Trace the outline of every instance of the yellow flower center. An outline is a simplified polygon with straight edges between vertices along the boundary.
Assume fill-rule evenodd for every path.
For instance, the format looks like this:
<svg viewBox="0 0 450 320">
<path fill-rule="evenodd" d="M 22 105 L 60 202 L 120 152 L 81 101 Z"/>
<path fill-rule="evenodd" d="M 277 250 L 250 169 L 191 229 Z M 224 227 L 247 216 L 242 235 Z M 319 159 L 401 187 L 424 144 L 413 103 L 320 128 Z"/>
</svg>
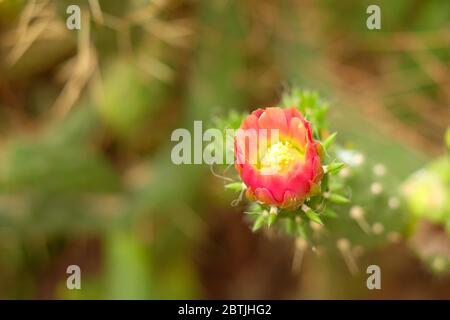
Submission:
<svg viewBox="0 0 450 320">
<path fill-rule="evenodd" d="M 268 174 L 287 172 L 291 165 L 304 158 L 298 149 L 293 146 L 290 142 L 286 141 L 281 141 L 273 144 L 269 147 L 264 155 L 261 159 L 260 164 L 260 168 L 261 172 Z"/>
</svg>

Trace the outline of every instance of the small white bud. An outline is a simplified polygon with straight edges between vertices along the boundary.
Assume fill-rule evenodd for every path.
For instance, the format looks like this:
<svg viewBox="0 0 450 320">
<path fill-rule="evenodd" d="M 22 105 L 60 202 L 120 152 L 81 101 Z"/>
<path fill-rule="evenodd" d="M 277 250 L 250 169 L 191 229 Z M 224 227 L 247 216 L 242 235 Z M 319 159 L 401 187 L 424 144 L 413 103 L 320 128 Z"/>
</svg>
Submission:
<svg viewBox="0 0 450 320">
<path fill-rule="evenodd" d="M 348 167 L 344 167 L 338 174 L 340 177 L 345 178 L 349 176 L 350 174 L 350 169 Z"/>
<path fill-rule="evenodd" d="M 274 214 L 274 215 L 278 214 L 278 208 L 274 206 L 272 206 L 271 205 L 269 214 Z"/>
<path fill-rule="evenodd" d="M 350 209 L 350 217 L 356 220 L 361 219 L 364 215 L 364 209 L 362 207 L 358 206 L 352 206 Z"/>
<path fill-rule="evenodd" d="M 384 225 L 378 222 L 374 224 L 373 223 L 372 229 L 373 233 L 378 235 L 382 233 L 384 230 Z"/>
<path fill-rule="evenodd" d="M 387 237 L 390 242 L 394 243 L 398 243 L 401 239 L 401 235 L 397 232 L 390 232 Z"/>
<path fill-rule="evenodd" d="M 443 258 L 441 257 L 435 257 L 432 262 L 432 268 L 438 272 L 443 271 L 445 268 L 445 262 Z"/>
<path fill-rule="evenodd" d="M 362 165 L 364 163 L 365 159 L 364 155 L 362 153 L 358 153 L 354 155 L 353 160 L 354 164 L 357 166 Z"/>
<path fill-rule="evenodd" d="M 386 167 L 382 164 L 376 164 L 373 168 L 373 170 L 374 174 L 378 176 L 382 176 L 385 175 L 386 171 Z"/>
<path fill-rule="evenodd" d="M 390 197 L 388 201 L 388 204 L 389 208 L 393 209 L 397 209 L 399 207 L 400 203 L 398 198 L 396 197 Z"/>
<path fill-rule="evenodd" d="M 371 192 L 376 195 L 380 194 L 383 190 L 383 188 L 381 184 L 382 183 L 376 182 L 375 182 L 371 184 L 370 189 Z"/>
<path fill-rule="evenodd" d="M 349 240 L 345 238 L 340 238 L 342 239 L 337 240 L 337 245 L 338 249 L 342 251 L 342 252 L 346 252 L 351 248 Z"/>
<path fill-rule="evenodd" d="M 311 210 L 307 205 L 303 204 L 301 207 L 301 208 L 303 212 L 307 212 L 307 211 Z"/>
</svg>

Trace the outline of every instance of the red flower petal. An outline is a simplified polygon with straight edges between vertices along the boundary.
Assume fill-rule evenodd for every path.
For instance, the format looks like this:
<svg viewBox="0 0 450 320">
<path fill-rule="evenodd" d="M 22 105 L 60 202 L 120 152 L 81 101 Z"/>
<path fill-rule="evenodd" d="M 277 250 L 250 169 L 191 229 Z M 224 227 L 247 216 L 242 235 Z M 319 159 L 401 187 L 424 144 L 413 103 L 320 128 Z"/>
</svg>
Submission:
<svg viewBox="0 0 450 320">
<path fill-rule="evenodd" d="M 286 118 L 284 113 L 282 109 L 277 107 L 273 108 L 267 108 L 261 115 L 259 119 L 259 128 L 272 129 L 279 130 L 281 134 L 288 134 L 288 128 Z"/>
<path fill-rule="evenodd" d="M 313 139 L 310 125 L 303 117 L 299 111 L 294 108 L 283 109 L 279 108 L 257 109 L 243 121 L 241 128 L 245 131 L 236 133 L 235 148 L 236 162 L 236 168 L 247 188 L 247 195 L 250 199 L 258 201 L 267 205 L 275 205 L 283 208 L 294 209 L 301 205 L 320 181 L 323 175 L 317 144 Z M 258 133 L 249 133 L 244 130 L 275 129 L 281 130 L 281 141 L 287 140 L 281 149 L 286 148 L 286 144 L 299 150 L 294 151 L 294 158 L 287 158 L 296 162 L 280 167 L 278 161 L 274 165 L 273 174 L 266 174 L 266 163 L 263 173 L 255 163 L 250 163 L 249 148 L 249 136 L 255 139 Z M 257 155 L 262 157 L 267 150 L 258 150 Z M 268 161 L 276 161 L 280 154 L 278 153 Z M 304 157 L 296 157 L 297 152 L 304 153 Z M 286 161 L 285 157 L 281 154 L 282 161 Z M 258 143 L 258 148 L 263 148 Z"/>
</svg>

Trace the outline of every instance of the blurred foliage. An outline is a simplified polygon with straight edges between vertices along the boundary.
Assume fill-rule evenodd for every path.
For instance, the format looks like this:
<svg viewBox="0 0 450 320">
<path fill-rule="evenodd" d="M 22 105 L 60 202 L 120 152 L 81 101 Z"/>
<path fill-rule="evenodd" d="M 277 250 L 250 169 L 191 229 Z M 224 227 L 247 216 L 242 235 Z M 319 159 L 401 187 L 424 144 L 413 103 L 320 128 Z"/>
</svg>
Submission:
<svg viewBox="0 0 450 320">
<path fill-rule="evenodd" d="M 279 87 L 316 89 L 329 101 L 330 117 L 315 119 L 339 133 L 336 139 L 344 162 L 361 153 L 366 161 L 357 166 L 349 165 L 350 173 L 341 180 L 352 188 L 351 202 L 337 211 L 323 246 L 330 255 L 321 255 L 319 265 L 327 265 L 330 269 L 312 268 L 312 280 L 329 271 L 333 278 L 342 277 L 342 256 L 335 243 L 345 237 L 359 258 L 359 244 L 368 249 L 377 248 L 411 232 L 409 215 L 435 217 L 440 224 L 448 209 L 448 157 L 440 142 L 449 123 L 448 90 L 449 1 L 375 1 L 382 9 L 382 30 L 373 32 L 365 29 L 366 8 L 370 1 L 223 1 L 157 0 L 109 1 L 0 0 L 0 298 L 198 298 L 220 288 L 209 276 L 228 279 L 225 297 L 235 297 L 238 291 L 248 298 L 265 289 L 268 271 L 278 268 L 272 258 L 244 271 L 243 244 L 236 239 L 231 249 L 223 249 L 227 233 L 239 240 L 242 233 L 225 232 L 232 226 L 241 225 L 240 216 L 230 206 L 231 197 L 204 166 L 176 166 L 170 162 L 170 132 L 177 127 L 191 128 L 193 120 L 216 120 L 215 125 L 230 114 L 231 127 L 238 126 L 241 113 L 276 104 L 282 96 Z M 428 187 L 405 206 L 399 194 L 402 181 L 437 156 L 424 170 L 444 187 L 446 209 L 423 213 L 421 201 Z M 65 285 L 67 265 L 79 264 L 82 271 L 82 291 L 68 291 Z M 67 5 L 78 4 L 82 9 L 82 30 L 68 30 L 65 23 Z M 264 297 L 330 296 L 333 291 L 330 284 L 319 291 L 269 293 Z M 198 261 L 204 243 L 217 245 L 213 253 L 223 252 L 230 260 L 217 266 L 213 255 Z M 354 204 L 364 208 L 366 221 L 373 229 L 369 236 L 349 214 Z M 382 184 L 382 192 L 374 196 L 370 190 L 374 181 Z M 375 175 L 373 167 L 383 164 L 385 175 Z M 217 239 L 209 238 L 215 224 L 220 226 Z M 389 205 L 391 196 L 400 200 L 394 211 Z M 271 258 L 284 251 L 277 246 L 270 251 Z M 349 280 L 349 291 L 356 295 L 355 280 Z M 257 236 L 246 237 L 247 245 L 260 241 Z M 228 225 L 220 221 L 222 215 L 233 216 Z M 237 274 L 235 283 L 230 275 Z"/>
<path fill-rule="evenodd" d="M 449 233 L 450 231 L 450 157 L 447 155 L 434 160 L 424 168 L 413 174 L 403 185 L 403 189 L 412 213 L 417 217 L 423 217 L 429 219 L 434 222 L 441 223 L 448 226 Z"/>
<path fill-rule="evenodd" d="M 413 236 L 410 242 L 412 248 L 422 260 L 426 263 L 429 268 L 437 273 L 450 273 L 450 154 L 448 153 L 432 161 L 423 168 L 413 173 L 402 185 L 402 191 L 415 222 Z M 446 141 L 447 146 L 450 152 L 450 144 Z M 446 140 L 448 137 L 449 128 L 447 129 Z"/>
<path fill-rule="evenodd" d="M 132 61 L 120 61 L 112 63 L 111 69 L 106 72 L 105 78 L 106 80 L 103 84 L 103 88 L 104 93 L 100 99 L 98 106 L 99 115 L 104 122 L 120 133 L 122 132 L 126 133 L 138 129 L 145 123 L 145 118 L 150 118 L 155 116 L 155 109 L 161 106 L 162 99 L 165 95 L 163 84 L 157 80 L 152 83 L 147 83 L 140 78 L 138 69 L 134 66 Z"/>
</svg>

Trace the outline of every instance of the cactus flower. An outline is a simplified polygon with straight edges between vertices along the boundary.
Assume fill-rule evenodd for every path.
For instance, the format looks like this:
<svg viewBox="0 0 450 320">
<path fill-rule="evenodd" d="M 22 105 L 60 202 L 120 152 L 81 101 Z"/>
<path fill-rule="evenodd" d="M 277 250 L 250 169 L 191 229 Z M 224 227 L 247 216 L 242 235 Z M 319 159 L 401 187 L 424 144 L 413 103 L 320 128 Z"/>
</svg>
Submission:
<svg viewBox="0 0 450 320">
<path fill-rule="evenodd" d="M 249 199 L 258 201 L 263 204 L 293 210 L 302 205 L 306 198 L 310 197 L 320 190 L 320 181 L 323 175 L 321 160 L 322 146 L 313 139 L 310 125 L 296 108 L 287 108 L 271 107 L 273 108 L 259 109 L 254 111 L 244 120 L 236 134 L 234 145 L 235 153 L 235 166 L 242 180 L 247 187 L 246 194 Z M 276 130 L 277 139 L 271 139 L 273 131 Z M 256 142 L 255 152 L 249 145 Z M 250 130 L 256 134 L 246 134 Z M 262 135 L 264 131 L 269 133 Z M 254 157 L 255 161 L 251 161 Z"/>
</svg>

